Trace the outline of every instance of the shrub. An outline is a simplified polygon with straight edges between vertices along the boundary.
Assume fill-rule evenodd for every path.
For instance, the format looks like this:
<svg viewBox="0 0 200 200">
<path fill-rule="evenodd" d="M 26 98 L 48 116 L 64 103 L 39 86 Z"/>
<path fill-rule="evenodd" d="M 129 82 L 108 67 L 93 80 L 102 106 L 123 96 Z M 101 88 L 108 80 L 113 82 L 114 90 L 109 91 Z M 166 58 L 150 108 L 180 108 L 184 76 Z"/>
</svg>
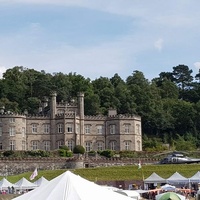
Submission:
<svg viewBox="0 0 200 200">
<path fill-rule="evenodd" d="M 84 147 L 80 145 L 76 145 L 73 150 L 73 153 L 77 153 L 84 154 L 85 152 L 85 148 Z"/>
<path fill-rule="evenodd" d="M 73 156 L 73 152 L 69 151 L 66 152 L 66 157 L 72 157 Z"/>
<path fill-rule="evenodd" d="M 29 151 L 26 151 L 26 155 L 28 156 L 35 157 L 49 157 L 50 156 L 50 152 L 49 151 L 37 150 L 33 150 Z"/>
<path fill-rule="evenodd" d="M 10 157 L 14 156 L 15 152 L 11 150 L 10 150 L 3 152 L 3 156 L 6 157 Z"/>
<path fill-rule="evenodd" d="M 111 150 L 105 150 L 100 153 L 101 156 L 106 156 L 104 157 L 110 158 L 114 156 L 115 152 Z"/>
<path fill-rule="evenodd" d="M 59 147 L 59 149 L 63 149 L 64 150 L 69 151 L 69 148 L 65 145 L 63 145 Z"/>
<path fill-rule="evenodd" d="M 58 151 L 60 156 L 62 157 L 66 157 L 66 150 L 62 149 L 59 149 Z"/>
</svg>

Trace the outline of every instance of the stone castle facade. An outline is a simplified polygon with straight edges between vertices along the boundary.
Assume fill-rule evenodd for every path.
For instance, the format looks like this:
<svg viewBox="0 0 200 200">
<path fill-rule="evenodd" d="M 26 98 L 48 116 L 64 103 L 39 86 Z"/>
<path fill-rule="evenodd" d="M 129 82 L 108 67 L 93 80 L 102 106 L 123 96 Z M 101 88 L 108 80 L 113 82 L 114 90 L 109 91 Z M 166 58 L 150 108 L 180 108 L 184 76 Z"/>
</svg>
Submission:
<svg viewBox="0 0 200 200">
<path fill-rule="evenodd" d="M 107 116 L 98 115 L 96 116 L 88 116 L 84 115 L 84 93 L 78 93 L 77 101 L 73 101 L 69 103 L 57 103 L 56 98 L 56 93 L 52 93 L 50 103 L 47 101 L 43 102 L 41 107 L 39 109 L 39 114 L 35 116 L 31 116 L 27 113 L 21 114 L 16 114 L 0 108 L 0 150 L 44 150 L 48 151 L 58 149 L 60 146 L 65 145 L 69 147 L 72 151 L 75 145 L 80 145 L 84 146 L 87 152 L 109 149 L 119 151 L 123 150 L 142 151 L 142 140 L 141 121 L 141 117 L 133 115 L 118 115 L 115 109 L 110 109 Z"/>
</svg>

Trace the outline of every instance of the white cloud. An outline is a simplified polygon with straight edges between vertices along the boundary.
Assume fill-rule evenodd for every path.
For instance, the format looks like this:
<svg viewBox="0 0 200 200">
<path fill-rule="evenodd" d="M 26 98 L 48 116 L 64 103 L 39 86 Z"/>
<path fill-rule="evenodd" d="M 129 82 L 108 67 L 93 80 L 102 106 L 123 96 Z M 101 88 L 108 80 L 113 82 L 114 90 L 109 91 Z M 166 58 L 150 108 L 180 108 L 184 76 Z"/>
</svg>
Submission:
<svg viewBox="0 0 200 200">
<path fill-rule="evenodd" d="M 195 62 L 194 65 L 197 69 L 200 69 L 200 62 Z"/>
<path fill-rule="evenodd" d="M 162 38 L 158 38 L 160 39 L 156 40 L 154 44 L 155 48 L 159 50 L 160 52 L 163 48 L 163 44 L 164 42 Z"/>
<path fill-rule="evenodd" d="M 0 66 L 0 78 L 4 77 L 3 76 L 3 73 L 6 72 L 6 67 L 2 66 Z"/>
</svg>

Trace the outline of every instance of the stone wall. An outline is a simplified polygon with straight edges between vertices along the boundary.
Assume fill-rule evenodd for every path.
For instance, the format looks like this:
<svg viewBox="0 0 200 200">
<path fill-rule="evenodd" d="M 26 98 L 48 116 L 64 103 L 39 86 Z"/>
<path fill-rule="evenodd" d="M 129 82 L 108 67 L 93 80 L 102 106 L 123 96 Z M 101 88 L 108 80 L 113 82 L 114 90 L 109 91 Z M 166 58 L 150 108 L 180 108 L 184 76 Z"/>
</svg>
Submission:
<svg viewBox="0 0 200 200">
<path fill-rule="evenodd" d="M 33 171 L 36 167 L 40 170 L 49 170 L 62 169 L 66 169 L 83 168 L 84 166 L 83 162 L 84 163 L 82 159 L 76 159 L 56 158 L 27 158 L 23 159 L 19 158 L 2 158 L 0 161 L 0 176 L 5 176 L 18 174 L 30 171 Z"/>
<path fill-rule="evenodd" d="M 65 158 L 57 157 L 52 158 L 48 157 L 47 158 L 43 157 L 39 158 L 23 158 L 25 159 L 19 158 L 1 158 L 0 161 L 0 176 L 3 176 L 14 175 L 26 172 L 33 171 L 36 167 L 40 170 L 45 170 L 66 169 L 72 169 L 98 167 L 120 166 L 131 165 L 137 165 L 138 163 L 138 159 L 126 159 L 114 158 L 110 159 L 106 158 L 102 159 L 103 158 L 89 157 Z M 158 162 L 158 160 L 147 159 L 143 159 L 142 161 L 141 159 L 142 164 L 152 164 Z"/>
</svg>

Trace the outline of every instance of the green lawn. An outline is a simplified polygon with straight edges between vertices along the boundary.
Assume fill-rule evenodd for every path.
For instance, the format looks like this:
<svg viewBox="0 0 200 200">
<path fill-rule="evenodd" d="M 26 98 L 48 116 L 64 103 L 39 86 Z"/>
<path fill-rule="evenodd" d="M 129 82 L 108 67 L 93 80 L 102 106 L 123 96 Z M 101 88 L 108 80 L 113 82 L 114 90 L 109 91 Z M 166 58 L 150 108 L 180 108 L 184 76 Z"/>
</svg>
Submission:
<svg viewBox="0 0 200 200">
<path fill-rule="evenodd" d="M 198 171 L 200 171 L 200 164 L 180 164 L 178 165 L 143 165 L 141 169 L 138 169 L 138 167 L 134 165 L 135 166 L 123 166 L 113 167 L 95 168 L 75 169 L 70 171 L 92 181 L 101 180 L 105 180 L 103 181 L 110 180 L 142 180 L 143 175 L 145 180 L 148 176 L 149 176 L 154 172 L 155 172 L 159 175 L 164 178 L 169 178 L 173 173 L 178 172 L 182 175 L 188 178 L 192 176 Z M 48 170 L 43 171 L 38 169 L 38 176 L 31 182 L 33 182 L 42 176 L 43 176 L 47 179 L 50 180 L 56 177 L 66 171 L 68 169 L 62 170 Z M 7 178 L 10 182 L 14 183 L 16 182 L 23 177 L 29 179 L 30 176 L 32 172 L 28 172 L 18 175 L 12 176 L 8 176 Z"/>
</svg>

